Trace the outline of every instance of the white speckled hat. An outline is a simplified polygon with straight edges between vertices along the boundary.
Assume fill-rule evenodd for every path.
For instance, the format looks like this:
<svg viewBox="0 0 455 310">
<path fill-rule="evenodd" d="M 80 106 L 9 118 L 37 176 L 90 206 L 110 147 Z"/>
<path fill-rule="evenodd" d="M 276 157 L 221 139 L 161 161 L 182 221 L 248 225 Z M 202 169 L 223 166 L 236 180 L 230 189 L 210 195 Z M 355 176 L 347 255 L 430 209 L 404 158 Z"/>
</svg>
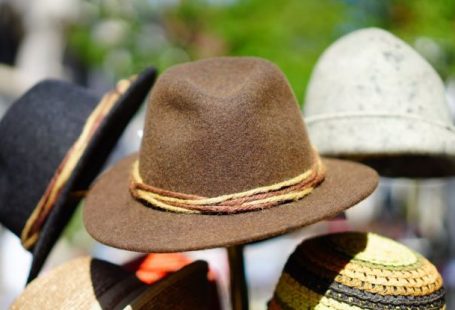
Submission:
<svg viewBox="0 0 455 310">
<path fill-rule="evenodd" d="M 404 42 L 393 35 L 381 29 L 371 28 L 353 32 L 338 40 L 323 53 L 315 67 L 308 87 L 304 110 L 307 125 L 311 139 L 321 154 L 358 160 L 373 166 L 384 176 L 433 177 L 455 175 L 455 132 L 446 98 L 443 82 L 432 67 L 420 55 Z"/>
</svg>

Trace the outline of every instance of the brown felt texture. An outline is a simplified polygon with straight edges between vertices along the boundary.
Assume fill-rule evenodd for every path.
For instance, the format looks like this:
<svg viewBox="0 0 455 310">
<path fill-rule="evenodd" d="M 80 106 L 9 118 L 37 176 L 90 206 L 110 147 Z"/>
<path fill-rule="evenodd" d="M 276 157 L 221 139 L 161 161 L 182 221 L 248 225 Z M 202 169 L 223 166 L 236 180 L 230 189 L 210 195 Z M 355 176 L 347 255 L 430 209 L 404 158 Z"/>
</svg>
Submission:
<svg viewBox="0 0 455 310">
<path fill-rule="evenodd" d="M 148 106 L 141 149 L 139 153 L 122 161 L 100 178 L 88 195 L 84 212 L 84 220 L 87 230 L 95 239 L 115 247 L 144 252 L 167 252 L 192 250 L 246 243 L 271 237 L 334 216 L 369 195 L 377 185 L 377 175 L 373 170 L 362 165 L 344 161 L 326 160 L 327 170 L 326 180 L 308 196 L 296 202 L 289 203 L 266 210 L 230 215 L 193 215 L 174 213 L 158 210 L 137 201 L 131 196 L 128 188 L 132 163 L 139 155 L 140 173 L 146 183 L 168 190 L 210 197 L 242 191 L 273 184 L 295 177 L 311 167 L 314 161 L 313 151 L 294 95 L 285 77 L 277 67 L 269 62 L 258 58 L 242 57 L 224 57 L 210 59 L 176 66 L 163 73 L 152 90 Z"/>
<path fill-rule="evenodd" d="M 279 182 L 297 176 L 310 167 L 314 160 L 311 148 L 296 100 L 286 79 L 279 69 L 271 63 L 255 58 L 214 58 L 192 63 L 176 66 L 164 73 L 157 81 L 151 93 L 140 154 L 140 172 L 145 182 L 158 187 L 180 192 L 210 197 L 228 193 L 238 192 Z"/>
<path fill-rule="evenodd" d="M 252 242 L 273 237 L 316 222 L 334 217 L 340 212 L 354 205 L 369 195 L 376 187 L 378 178 L 375 171 L 360 164 L 342 160 L 328 159 L 323 161 L 328 171 L 325 181 L 308 196 L 301 200 L 264 210 L 230 215 L 197 215 L 174 213 L 160 210 L 145 206 L 131 197 L 128 187 L 131 165 L 138 155 L 133 155 L 120 162 L 100 177 L 87 198 L 83 214 L 86 229 L 98 241 L 114 247 L 141 252 L 175 252 L 227 246 Z"/>
</svg>

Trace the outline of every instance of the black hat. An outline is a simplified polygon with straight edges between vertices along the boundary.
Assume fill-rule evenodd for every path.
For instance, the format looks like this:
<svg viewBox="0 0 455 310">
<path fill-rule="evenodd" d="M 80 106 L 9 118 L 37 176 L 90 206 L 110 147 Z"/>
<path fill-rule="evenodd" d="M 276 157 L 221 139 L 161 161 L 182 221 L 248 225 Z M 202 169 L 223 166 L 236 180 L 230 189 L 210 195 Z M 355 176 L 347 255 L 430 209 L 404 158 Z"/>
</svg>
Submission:
<svg viewBox="0 0 455 310">
<path fill-rule="evenodd" d="M 44 263 L 46 258 L 62 232 L 82 197 L 79 193 L 87 189 L 91 182 L 97 175 L 127 124 L 143 102 L 154 82 L 156 75 L 155 68 L 149 68 L 137 76 L 119 82 L 116 87 L 101 98 L 84 89 L 67 82 L 52 80 L 48 80 L 38 83 L 14 103 L 0 122 L 0 222 L 20 238 L 25 248 L 32 252 L 33 259 L 28 282 L 37 276 Z"/>
</svg>

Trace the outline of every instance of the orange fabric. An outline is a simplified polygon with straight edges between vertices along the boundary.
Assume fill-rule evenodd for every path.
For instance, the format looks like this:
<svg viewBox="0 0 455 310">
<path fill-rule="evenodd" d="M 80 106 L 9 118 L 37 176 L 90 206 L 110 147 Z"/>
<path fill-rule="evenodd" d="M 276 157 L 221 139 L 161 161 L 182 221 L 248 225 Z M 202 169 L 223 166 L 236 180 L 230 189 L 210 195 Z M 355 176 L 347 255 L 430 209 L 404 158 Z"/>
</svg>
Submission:
<svg viewBox="0 0 455 310">
<path fill-rule="evenodd" d="M 123 266 L 128 270 L 135 272 L 137 277 L 143 282 L 147 284 L 152 284 L 163 278 L 169 274 L 174 272 L 180 269 L 192 261 L 181 253 L 153 253 L 142 257 L 138 260 L 133 261 Z"/>
</svg>

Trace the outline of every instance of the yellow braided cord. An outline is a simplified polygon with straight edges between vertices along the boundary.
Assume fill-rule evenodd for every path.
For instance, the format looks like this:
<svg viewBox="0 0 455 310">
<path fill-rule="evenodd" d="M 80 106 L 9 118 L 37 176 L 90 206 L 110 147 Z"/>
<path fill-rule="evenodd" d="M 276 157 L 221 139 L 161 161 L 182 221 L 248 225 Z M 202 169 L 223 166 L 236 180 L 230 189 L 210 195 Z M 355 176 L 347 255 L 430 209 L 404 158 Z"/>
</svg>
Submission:
<svg viewBox="0 0 455 310">
<path fill-rule="evenodd" d="M 293 185 L 297 184 L 308 177 L 312 172 L 312 170 L 309 170 L 304 173 L 292 179 L 288 180 L 268 186 L 257 188 L 250 190 L 238 193 L 224 195 L 216 197 L 203 199 L 193 200 L 187 199 L 181 199 L 172 197 L 164 196 L 157 194 L 145 192 L 145 194 L 149 194 L 153 197 L 159 198 L 161 200 L 171 202 L 179 202 L 183 203 L 200 205 L 221 203 L 228 200 L 240 198 L 257 194 L 276 190 Z M 139 173 L 138 165 L 139 163 L 137 160 L 133 165 L 133 180 L 138 183 L 144 183 Z M 139 190 L 143 193 L 145 191 Z"/>
<path fill-rule="evenodd" d="M 146 201 L 150 204 L 165 210 L 174 212 L 179 213 L 202 213 L 198 211 L 181 208 L 162 202 L 159 200 L 154 198 L 156 197 L 160 198 L 162 196 L 148 192 L 138 190 L 137 194 L 140 198 L 142 200 Z"/>
<path fill-rule="evenodd" d="M 305 189 L 297 192 L 293 192 L 288 194 L 274 196 L 269 198 L 259 200 L 245 203 L 245 205 L 254 205 L 268 203 L 276 202 L 289 201 L 293 201 L 298 200 L 306 196 L 312 192 L 314 188 L 312 186 L 311 188 Z"/>
<path fill-rule="evenodd" d="M 210 210 L 204 210 L 204 208 L 210 209 L 210 206 L 217 206 L 220 211 L 215 213 L 228 213 L 237 211 L 243 209 L 248 211 L 258 209 L 262 209 L 266 206 L 271 206 L 285 202 L 299 200 L 311 193 L 323 178 L 325 170 L 320 159 L 316 154 L 316 162 L 314 166 L 296 177 L 282 182 L 237 193 L 228 194 L 210 198 L 171 192 L 159 189 L 155 190 L 151 186 L 144 183 L 139 171 L 139 161 L 135 161 L 132 168 L 130 190 L 132 194 L 135 198 L 148 203 L 156 207 L 169 211 L 181 213 L 210 213 Z M 308 181 L 307 186 L 303 186 L 289 192 L 273 194 L 275 192 L 298 185 Z M 239 202 L 239 205 L 232 204 L 233 201 L 241 201 L 243 198 L 245 201 Z M 262 194 L 266 195 L 263 197 L 248 199 L 255 196 L 261 196 Z M 171 194 L 164 194 L 160 192 L 165 192 Z M 188 198 L 182 197 L 183 196 L 188 196 Z"/>
<path fill-rule="evenodd" d="M 45 193 L 41 198 L 36 207 L 28 219 L 21 233 L 21 241 L 23 246 L 27 249 L 31 248 L 38 240 L 40 230 L 58 197 L 61 191 L 68 181 L 90 142 L 93 135 L 103 119 L 110 111 L 117 100 L 124 94 L 135 78 L 134 76 L 127 80 L 122 80 L 118 82 L 115 89 L 109 92 L 104 96 L 88 118 L 79 137 L 65 156 L 48 186 Z"/>
</svg>

